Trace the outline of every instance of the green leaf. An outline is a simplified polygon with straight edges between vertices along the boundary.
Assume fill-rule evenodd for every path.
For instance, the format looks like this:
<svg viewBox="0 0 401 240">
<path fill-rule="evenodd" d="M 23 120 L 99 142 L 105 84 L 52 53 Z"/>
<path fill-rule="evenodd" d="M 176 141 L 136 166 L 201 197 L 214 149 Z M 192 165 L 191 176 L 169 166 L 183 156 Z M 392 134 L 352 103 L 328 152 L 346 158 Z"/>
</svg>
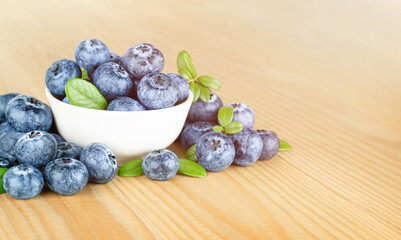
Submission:
<svg viewBox="0 0 401 240">
<path fill-rule="evenodd" d="M 178 70 L 187 69 L 191 77 L 189 80 L 196 78 L 197 72 L 192 62 L 191 56 L 190 55 L 187 51 L 183 50 L 178 55 L 177 60 L 177 64 Z"/>
<path fill-rule="evenodd" d="M 291 146 L 287 141 L 280 139 L 280 145 L 279 150 L 281 151 L 286 150 L 290 150 L 292 147 Z"/>
<path fill-rule="evenodd" d="M 1 194 L 6 192 L 3 185 L 3 181 L 1 179 L 0 182 L 0 194 Z"/>
<path fill-rule="evenodd" d="M 224 130 L 224 128 L 220 126 L 217 125 L 213 127 L 213 130 L 217 132 L 223 132 Z"/>
<path fill-rule="evenodd" d="M 193 161 L 197 161 L 196 150 L 196 148 L 197 144 L 195 144 L 189 148 L 186 153 L 186 158 L 189 160 Z"/>
<path fill-rule="evenodd" d="M 228 124 L 225 128 L 225 133 L 228 134 L 235 134 L 242 131 L 243 127 L 243 125 L 239 122 L 232 122 Z"/>
<path fill-rule="evenodd" d="M 73 105 L 87 108 L 105 110 L 107 109 L 107 101 L 98 89 L 94 85 L 89 82 L 79 78 L 75 78 L 68 81 L 65 87 L 65 91 L 68 98 Z"/>
<path fill-rule="evenodd" d="M 9 168 L 0 168 L 0 194 L 4 193 L 6 192 L 3 186 L 3 177 L 5 173 L 8 169 Z"/>
<path fill-rule="evenodd" d="M 88 75 L 87 70 L 83 69 L 82 70 L 82 79 L 86 80 L 90 80 L 89 76 Z"/>
<path fill-rule="evenodd" d="M 135 160 L 129 161 L 129 162 L 125 164 L 119 169 L 118 174 L 119 176 L 124 177 L 133 177 L 140 176 L 144 174 L 142 167 L 142 159 L 137 159 Z"/>
<path fill-rule="evenodd" d="M 179 166 L 178 173 L 194 177 L 205 177 L 206 175 L 206 171 L 202 166 L 198 164 L 193 161 L 185 159 L 179 159 Z"/>
<path fill-rule="evenodd" d="M 184 68 L 183 69 L 179 69 L 178 71 L 180 75 L 181 75 L 188 81 L 189 81 L 193 79 L 191 75 L 191 74 L 188 69 Z"/>
<path fill-rule="evenodd" d="M 221 84 L 220 81 L 215 78 L 210 76 L 205 75 L 197 78 L 198 81 L 203 85 L 207 87 L 215 90 L 219 90 L 221 88 Z"/>
<path fill-rule="evenodd" d="M 191 84 L 190 82 L 189 88 L 191 92 L 192 92 L 194 97 L 193 99 L 193 103 L 197 101 L 199 98 L 200 94 L 200 90 L 199 85 L 194 82 L 192 82 Z"/>
<path fill-rule="evenodd" d="M 233 117 L 234 111 L 232 106 L 223 106 L 225 107 L 221 107 L 218 112 L 218 118 L 219 122 L 222 127 L 226 127 L 232 121 Z"/>
<path fill-rule="evenodd" d="M 208 102 L 210 99 L 210 90 L 207 88 L 203 86 L 199 85 L 198 84 L 200 91 L 200 96 L 199 96 L 202 101 L 204 102 Z"/>
</svg>

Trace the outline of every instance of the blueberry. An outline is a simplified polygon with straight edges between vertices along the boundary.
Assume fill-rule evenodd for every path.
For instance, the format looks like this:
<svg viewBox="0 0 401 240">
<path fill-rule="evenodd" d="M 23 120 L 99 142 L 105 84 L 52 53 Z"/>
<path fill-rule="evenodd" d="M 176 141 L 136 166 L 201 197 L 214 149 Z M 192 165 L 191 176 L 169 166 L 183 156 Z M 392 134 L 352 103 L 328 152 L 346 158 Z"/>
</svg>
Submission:
<svg viewBox="0 0 401 240">
<path fill-rule="evenodd" d="M 0 123 L 6 121 L 5 110 L 6 112 L 6 107 L 9 101 L 13 98 L 21 94 L 15 93 L 7 93 L 9 94 L 0 95 Z"/>
<path fill-rule="evenodd" d="M 24 135 L 24 133 L 16 132 L 11 132 L 4 134 L 0 139 L 0 151 L 7 153 L 7 157 L 12 163 L 16 161 L 15 150 L 15 145 L 18 140 Z"/>
<path fill-rule="evenodd" d="M 129 92 L 128 97 L 138 100 L 137 92 L 138 86 L 140 82 L 141 79 L 137 79 L 131 76 L 130 77 L 133 83 L 132 89 L 130 93 Z"/>
<path fill-rule="evenodd" d="M 32 97 L 24 95 L 19 95 L 11 100 L 8 104 L 6 110 L 6 114 L 8 123 L 18 131 L 21 132 L 26 132 L 36 130 L 48 131 L 52 127 L 53 118 L 52 113 L 49 107 L 44 103 Z"/>
<path fill-rule="evenodd" d="M 161 181 L 168 180 L 175 176 L 178 171 L 179 166 L 179 162 L 178 158 L 172 151 L 165 149 L 159 149 L 161 150 L 156 150 L 148 154 L 143 160 L 142 164 L 142 168 L 146 176 L 152 179 Z"/>
<path fill-rule="evenodd" d="M 72 195 L 77 193 L 83 189 L 86 185 L 88 181 L 89 175 L 88 170 L 84 164 L 80 161 L 72 158 L 59 158 L 47 164 L 44 170 L 44 176 L 46 183 L 51 190 L 59 194 L 64 195 Z"/>
<path fill-rule="evenodd" d="M 216 95 L 217 94 L 211 93 L 211 97 L 209 101 L 208 102 L 204 102 L 200 99 L 191 105 L 191 107 L 189 111 L 188 117 L 191 122 L 203 121 L 214 122 L 212 123 L 217 123 L 217 119 L 218 111 L 223 105 L 223 104 L 222 100 Z"/>
<path fill-rule="evenodd" d="M 182 132 L 180 141 L 182 145 L 185 149 L 189 149 L 193 145 L 198 143 L 200 138 L 206 133 L 212 131 L 213 131 L 212 127 L 216 125 L 209 122 L 205 122 L 201 121 L 199 122 L 191 123 L 186 126 Z"/>
<path fill-rule="evenodd" d="M 95 39 L 89 39 L 83 41 L 79 43 L 75 50 L 75 58 L 76 62 L 81 68 L 86 69 L 89 73 L 89 71 L 93 71 L 104 63 L 110 62 L 111 54 L 108 47 L 104 43 L 99 40 Z"/>
<path fill-rule="evenodd" d="M 93 84 L 97 87 L 104 97 L 110 100 L 115 99 L 115 98 L 128 95 L 132 88 L 132 82 L 128 74 L 123 67 L 113 62 L 109 62 L 102 65 L 94 72 L 93 77 Z"/>
<path fill-rule="evenodd" d="M 107 111 L 142 111 L 146 110 L 144 106 L 142 104 L 135 100 L 131 98 L 127 97 L 119 97 L 115 99 L 108 105 Z"/>
<path fill-rule="evenodd" d="M 71 103 L 68 98 L 67 96 L 65 97 L 64 97 L 62 101 L 65 103 L 70 104 L 71 104 Z"/>
<path fill-rule="evenodd" d="M 90 144 L 85 147 L 81 153 L 80 160 L 84 163 L 87 168 L 89 172 L 90 178 L 89 176 L 89 181 L 95 183 L 106 183 L 112 180 L 116 174 L 118 165 L 117 166 L 117 161 L 115 156 L 111 149 L 106 145 L 102 143 L 95 142 Z"/>
<path fill-rule="evenodd" d="M 65 142 L 65 139 L 58 134 L 54 133 L 50 133 L 56 140 L 57 144 L 62 143 L 60 142 Z"/>
<path fill-rule="evenodd" d="M 3 179 L 3 184 L 4 188 L 9 195 L 14 198 L 19 199 L 27 199 L 32 198 L 38 195 L 42 191 L 44 184 L 44 180 L 41 172 L 36 168 L 30 165 L 26 164 L 22 164 L 17 166 L 12 167 L 4 174 Z"/>
<path fill-rule="evenodd" d="M 53 63 L 49 68 L 46 73 L 45 81 L 46 85 L 50 92 L 57 96 L 65 96 L 65 86 L 67 82 L 71 79 L 76 78 L 82 78 L 82 73 L 81 69 L 78 64 L 71 60 L 67 59 L 63 59 Z"/>
<path fill-rule="evenodd" d="M 0 168 L 9 168 L 13 166 L 13 164 L 6 158 L 0 156 Z"/>
<path fill-rule="evenodd" d="M 124 66 L 123 58 L 122 57 L 115 53 L 110 52 L 112 53 L 111 54 L 110 56 L 111 56 L 109 60 L 109 62 L 113 62 L 119 64 L 120 66 Z"/>
<path fill-rule="evenodd" d="M 243 126 L 244 127 L 253 128 L 254 122 L 255 122 L 254 111 L 247 105 L 243 103 L 230 103 L 225 105 L 226 106 L 232 106 L 234 110 L 234 113 L 232 121 L 240 122 Z"/>
<path fill-rule="evenodd" d="M 161 73 L 157 73 L 155 74 L 149 74 L 142 78 L 138 86 L 137 94 L 140 101 L 146 108 L 151 109 L 159 109 L 171 107 L 177 102 L 179 95 L 178 85 L 165 74 Z"/>
<path fill-rule="evenodd" d="M 203 167 L 207 170 L 216 172 L 221 171 L 225 169 L 231 165 L 234 159 L 235 155 L 235 148 L 233 143 L 229 137 L 222 133 L 213 131 L 205 134 L 201 137 L 196 147 L 196 154 L 198 162 Z"/>
<path fill-rule="evenodd" d="M 258 133 L 254 130 L 250 128 L 244 127 L 242 131 L 238 133 L 231 135 L 232 140 L 236 149 L 235 159 L 234 160 L 234 164 L 242 166 L 248 166 L 254 163 L 258 160 L 263 148 L 263 142 L 261 138 Z"/>
<path fill-rule="evenodd" d="M 13 132 L 17 132 L 17 130 L 11 126 L 8 122 L 4 122 L 0 124 L 0 138 L 7 133 Z"/>
<path fill-rule="evenodd" d="M 164 67 L 164 57 L 160 50 L 156 47 L 150 44 L 146 43 L 142 43 L 134 46 L 128 49 L 123 56 L 124 65 L 129 73 L 136 78 L 141 78 L 148 74 L 153 73 L 157 73 L 162 71 Z"/>
<path fill-rule="evenodd" d="M 180 103 L 184 101 L 187 97 L 189 93 L 189 86 L 188 82 L 182 75 L 173 73 L 168 73 L 167 76 L 169 76 L 173 81 L 177 83 L 179 91 L 179 97 L 177 101 L 177 103 Z"/>
<path fill-rule="evenodd" d="M 264 130 L 258 129 L 257 132 L 260 136 L 263 142 L 263 149 L 261 154 L 259 158 L 261 160 L 266 160 L 271 158 L 277 154 L 279 150 L 280 145 L 280 141 L 277 135 L 273 132 L 268 130 Z"/>
<path fill-rule="evenodd" d="M 45 166 L 49 162 L 53 160 L 55 156 L 57 148 L 57 142 L 53 136 L 46 132 L 40 131 L 32 131 L 25 134 L 16 142 L 15 146 L 15 150 L 16 156 L 20 163 L 25 164 L 29 164 L 33 166 L 38 167 Z"/>
<path fill-rule="evenodd" d="M 79 159 L 81 153 L 83 149 L 81 147 L 74 143 L 70 142 L 62 142 L 58 144 L 56 152 L 55 159 L 62 158 L 70 158 Z"/>
</svg>

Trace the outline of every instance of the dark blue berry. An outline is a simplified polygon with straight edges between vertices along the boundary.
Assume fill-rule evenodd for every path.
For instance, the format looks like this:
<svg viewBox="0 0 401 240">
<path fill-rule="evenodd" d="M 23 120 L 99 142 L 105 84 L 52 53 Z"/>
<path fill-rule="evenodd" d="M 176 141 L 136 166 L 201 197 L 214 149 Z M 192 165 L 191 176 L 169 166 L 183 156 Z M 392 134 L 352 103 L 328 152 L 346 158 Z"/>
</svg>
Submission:
<svg viewBox="0 0 401 240">
<path fill-rule="evenodd" d="M 0 150 L 8 154 L 5 155 L 12 163 L 16 161 L 15 145 L 18 140 L 24 135 L 24 133 L 16 132 L 11 132 L 4 134 L 0 139 Z"/>
<path fill-rule="evenodd" d="M 68 98 L 67 96 L 65 97 L 64 97 L 62 101 L 65 103 L 70 104 L 71 104 L 71 103 Z"/>
<path fill-rule="evenodd" d="M 95 183 L 106 183 L 112 180 L 116 174 L 118 165 L 117 166 L 117 161 L 115 156 L 111 149 L 106 145 L 102 143 L 95 142 L 90 144 L 85 147 L 81 153 L 80 160 L 84 163 L 87 168 L 89 172 L 90 178 L 89 176 L 89 181 Z"/>
<path fill-rule="evenodd" d="M 209 122 L 205 122 L 201 121 L 189 124 L 184 128 L 181 134 L 181 138 L 180 141 L 182 145 L 185 149 L 189 149 L 193 145 L 198 143 L 200 138 L 206 133 L 212 131 L 213 131 L 212 127 L 216 125 Z"/>
<path fill-rule="evenodd" d="M 243 126 L 244 127 L 253 128 L 254 122 L 255 122 L 254 111 L 247 105 L 243 103 L 230 103 L 225 105 L 225 106 L 229 106 L 233 107 L 234 113 L 232 121 L 240 122 Z"/>
<path fill-rule="evenodd" d="M 179 166 L 179 162 L 178 158 L 172 151 L 165 149 L 159 149 L 161 150 L 156 150 L 148 154 L 143 160 L 142 164 L 142 168 L 146 176 L 152 179 L 161 181 L 168 180 L 175 176 L 178 171 Z"/>
<path fill-rule="evenodd" d="M 3 179 L 3 184 L 4 188 L 9 195 L 14 198 L 19 199 L 27 199 L 32 198 L 38 195 L 42 191 L 44 184 L 44 180 L 41 172 L 36 168 L 30 165 L 26 164 L 22 164 L 17 166 L 12 167 L 4 174 Z"/>
<path fill-rule="evenodd" d="M 70 142 L 60 142 L 62 143 L 58 143 L 58 144 L 55 157 L 54 156 L 55 159 L 62 158 L 70 158 L 79 159 L 81 153 L 83 149 L 81 147 L 74 143 Z"/>
<path fill-rule="evenodd" d="M 20 163 L 25 164 L 29 164 L 36 167 L 40 167 L 44 166 L 48 163 L 54 159 L 56 153 L 57 147 L 57 142 L 53 136 L 46 132 L 40 131 L 32 131 L 25 134 L 16 142 L 15 147 L 15 154 Z"/>
<path fill-rule="evenodd" d="M 58 144 L 62 142 L 65 142 L 65 139 L 59 135 L 55 133 L 49 133 L 56 139 L 57 143 Z"/>
<path fill-rule="evenodd" d="M 175 82 L 177 83 L 179 91 L 179 97 L 177 101 L 177 103 L 180 103 L 184 101 L 187 97 L 189 93 L 189 86 L 188 82 L 182 75 L 174 73 L 168 73 L 167 75 Z"/>
<path fill-rule="evenodd" d="M 71 60 L 67 59 L 63 59 L 53 63 L 47 71 L 45 79 L 46 85 L 50 92 L 57 96 L 65 96 L 65 86 L 67 82 L 71 79 L 76 78 L 82 78 L 82 73 L 81 69 L 78 64 Z"/>
<path fill-rule="evenodd" d="M 258 133 L 254 130 L 250 128 L 244 127 L 242 131 L 238 133 L 231 135 L 232 140 L 236 149 L 235 159 L 234 160 L 234 164 L 242 166 L 248 166 L 254 163 L 258 160 L 263 148 L 263 142 L 261 138 Z"/>
<path fill-rule="evenodd" d="M 52 127 L 53 118 L 52 113 L 49 107 L 44 103 L 32 97 L 24 95 L 19 95 L 11 100 L 8 104 L 6 110 L 6 114 L 8 123 L 18 131 L 21 132 L 26 132 L 36 130 L 48 131 Z"/>
<path fill-rule="evenodd" d="M 132 88 L 132 82 L 126 70 L 121 66 L 113 62 L 109 62 L 102 65 L 94 72 L 93 77 L 93 84 L 96 86 L 106 99 L 111 100 L 115 99 L 115 98 L 128 95 Z"/>
<path fill-rule="evenodd" d="M 280 145 L 280 141 L 278 137 L 274 132 L 267 130 L 258 129 L 257 132 L 260 136 L 263 142 L 263 149 L 261 154 L 259 158 L 261 160 L 266 160 L 271 158 L 277 154 L 279 150 Z"/>
<path fill-rule="evenodd" d="M 4 136 L 7 133 L 13 132 L 17 132 L 17 130 L 11 126 L 8 122 L 4 122 L 0 124 L 0 138 Z"/>
<path fill-rule="evenodd" d="M 146 43 L 142 43 L 134 46 L 128 49 L 123 56 L 123 59 L 125 67 L 130 74 L 136 78 L 141 78 L 148 74 L 153 73 L 157 73 L 162 71 L 164 67 L 164 57 L 160 50 L 156 47 L 150 44 Z"/>
<path fill-rule="evenodd" d="M 122 57 L 115 53 L 112 53 L 111 51 L 111 56 L 109 61 L 112 62 L 119 64 L 120 66 L 124 66 L 123 58 Z"/>
<path fill-rule="evenodd" d="M 13 166 L 13 164 L 6 158 L 0 156 L 0 168 L 9 168 Z"/>
<path fill-rule="evenodd" d="M 108 47 L 104 43 L 99 40 L 95 39 L 89 39 L 83 41 L 79 43 L 75 50 L 75 60 L 78 65 L 82 68 L 87 70 L 88 72 L 93 71 L 104 63 L 110 62 L 111 54 Z"/>
<path fill-rule="evenodd" d="M 151 109 L 159 109 L 171 107 L 177 102 L 179 94 L 178 89 L 178 85 L 165 74 L 160 73 L 146 75 L 141 81 L 138 86 L 137 94 L 140 101 L 146 108 Z"/>
<path fill-rule="evenodd" d="M 127 97 L 119 97 L 115 99 L 108 105 L 107 111 L 142 111 L 146 110 L 144 106 L 142 104 L 135 100 L 131 98 Z"/>
<path fill-rule="evenodd" d="M 0 95 L 0 123 L 6 121 L 5 111 L 6 113 L 6 107 L 9 101 L 13 98 L 21 94 L 17 93 L 7 93 L 9 94 Z"/>
<path fill-rule="evenodd" d="M 64 195 L 72 195 L 77 193 L 83 189 L 86 185 L 88 181 L 89 175 L 88 171 L 85 165 L 80 161 L 75 159 L 69 158 L 59 158 L 47 164 L 44 170 L 44 176 L 47 186 L 53 191 L 59 194 Z"/>
<path fill-rule="evenodd" d="M 217 123 L 217 119 L 218 111 L 223 105 L 222 101 L 215 93 L 211 93 L 211 97 L 209 101 L 208 102 L 204 102 L 200 99 L 191 105 L 188 116 L 189 121 L 193 122 L 202 121 L 206 121 L 210 122 Z"/>
<path fill-rule="evenodd" d="M 213 131 L 205 134 L 201 137 L 197 145 L 196 150 L 197 162 L 207 170 L 216 172 L 221 171 L 225 169 L 231 165 L 234 159 L 235 155 L 235 148 L 233 143 L 229 137 L 222 133 Z"/>
</svg>

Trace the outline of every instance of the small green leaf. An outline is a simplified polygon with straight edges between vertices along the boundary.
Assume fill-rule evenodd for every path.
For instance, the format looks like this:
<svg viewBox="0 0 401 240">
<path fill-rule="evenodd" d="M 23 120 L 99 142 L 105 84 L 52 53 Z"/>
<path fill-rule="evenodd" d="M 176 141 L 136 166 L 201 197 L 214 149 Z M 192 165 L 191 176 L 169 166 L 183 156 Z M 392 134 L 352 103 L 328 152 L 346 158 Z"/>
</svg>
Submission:
<svg viewBox="0 0 401 240">
<path fill-rule="evenodd" d="M 219 122 L 222 127 L 226 127 L 232 121 L 233 117 L 234 111 L 232 106 L 223 106 L 225 107 L 221 107 L 218 112 L 218 118 Z"/>
<path fill-rule="evenodd" d="M 217 132 L 223 132 L 224 130 L 224 128 L 220 126 L 217 125 L 213 127 L 213 130 Z"/>
<path fill-rule="evenodd" d="M 203 85 L 207 87 L 215 90 L 219 90 L 221 88 L 221 84 L 220 81 L 215 78 L 210 76 L 205 75 L 197 78 L 198 81 Z"/>
<path fill-rule="evenodd" d="M 239 122 L 232 122 L 228 124 L 225 128 L 225 133 L 228 134 L 235 134 L 242 131 L 243 127 L 243 125 Z"/>
<path fill-rule="evenodd" d="M 179 69 L 178 71 L 180 75 L 181 75 L 188 81 L 189 81 L 193 79 L 191 75 L 191 74 L 188 69 L 184 68 L 183 69 Z"/>
<path fill-rule="evenodd" d="M 189 148 L 186 153 L 186 158 L 189 160 L 193 161 L 197 161 L 196 150 L 196 148 L 197 144 L 195 144 Z"/>
<path fill-rule="evenodd" d="M 0 182 L 0 194 L 1 194 L 6 192 L 3 185 L 3 181 L 1 179 Z"/>
<path fill-rule="evenodd" d="M 191 84 L 190 82 L 189 88 L 191 92 L 192 92 L 194 97 L 193 99 L 193 103 L 197 101 L 199 98 L 200 94 L 200 90 L 199 85 L 194 82 L 192 82 Z"/>
<path fill-rule="evenodd" d="M 118 174 L 119 176 L 124 177 L 133 177 L 140 176 L 144 174 L 142 167 L 142 159 L 137 159 L 135 160 L 129 161 L 129 162 L 125 164 L 119 169 Z"/>
<path fill-rule="evenodd" d="M 290 150 L 292 147 L 291 146 L 287 141 L 280 139 L 280 145 L 279 150 L 281 151 L 286 150 Z"/>
<path fill-rule="evenodd" d="M 179 166 L 178 173 L 194 177 L 205 177 L 206 175 L 206 171 L 202 166 L 198 164 L 193 161 L 185 159 L 179 159 Z"/>
<path fill-rule="evenodd" d="M 210 99 L 210 90 L 207 88 L 203 86 L 199 85 L 198 84 L 200 91 L 200 96 L 199 96 L 202 101 L 204 102 L 208 102 Z"/>
<path fill-rule="evenodd" d="M 0 194 L 4 193 L 6 192 L 3 186 L 3 177 L 5 173 L 8 169 L 9 168 L 0 168 Z"/>
<path fill-rule="evenodd" d="M 196 78 L 197 72 L 192 62 L 191 56 L 190 55 L 187 51 L 183 50 L 178 55 L 177 60 L 177 64 L 178 70 L 187 69 L 191 77 L 189 80 Z"/>
<path fill-rule="evenodd" d="M 90 80 L 89 76 L 88 75 L 87 70 L 83 69 L 82 70 L 82 79 L 86 80 Z"/>
<path fill-rule="evenodd" d="M 65 91 L 68 98 L 73 105 L 87 108 L 105 110 L 107 109 L 107 101 L 98 89 L 94 85 L 89 82 L 78 78 L 70 79 L 67 83 L 65 87 Z"/>
</svg>

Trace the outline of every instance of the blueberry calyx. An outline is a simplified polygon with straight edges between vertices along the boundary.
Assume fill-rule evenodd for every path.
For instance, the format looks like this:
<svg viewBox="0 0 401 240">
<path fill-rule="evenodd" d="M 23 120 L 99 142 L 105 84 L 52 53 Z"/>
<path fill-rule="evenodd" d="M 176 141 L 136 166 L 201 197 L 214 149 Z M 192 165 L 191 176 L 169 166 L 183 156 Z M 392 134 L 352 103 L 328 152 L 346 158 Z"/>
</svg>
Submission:
<svg viewBox="0 0 401 240">
<path fill-rule="evenodd" d="M 216 150 L 221 148 L 221 142 L 222 141 L 218 140 L 217 141 L 213 139 L 211 144 L 210 146 L 214 151 L 218 151 Z"/>
<path fill-rule="evenodd" d="M 35 105 L 36 106 L 40 105 L 39 104 L 38 100 L 31 98 L 30 97 L 27 101 L 30 103 Z"/>
<path fill-rule="evenodd" d="M 35 131 L 31 131 L 29 135 L 29 138 L 33 138 L 41 134 L 39 133 L 41 132 Z"/>
<path fill-rule="evenodd" d="M 63 163 L 68 163 L 72 162 L 71 158 L 62 158 Z"/>
</svg>

